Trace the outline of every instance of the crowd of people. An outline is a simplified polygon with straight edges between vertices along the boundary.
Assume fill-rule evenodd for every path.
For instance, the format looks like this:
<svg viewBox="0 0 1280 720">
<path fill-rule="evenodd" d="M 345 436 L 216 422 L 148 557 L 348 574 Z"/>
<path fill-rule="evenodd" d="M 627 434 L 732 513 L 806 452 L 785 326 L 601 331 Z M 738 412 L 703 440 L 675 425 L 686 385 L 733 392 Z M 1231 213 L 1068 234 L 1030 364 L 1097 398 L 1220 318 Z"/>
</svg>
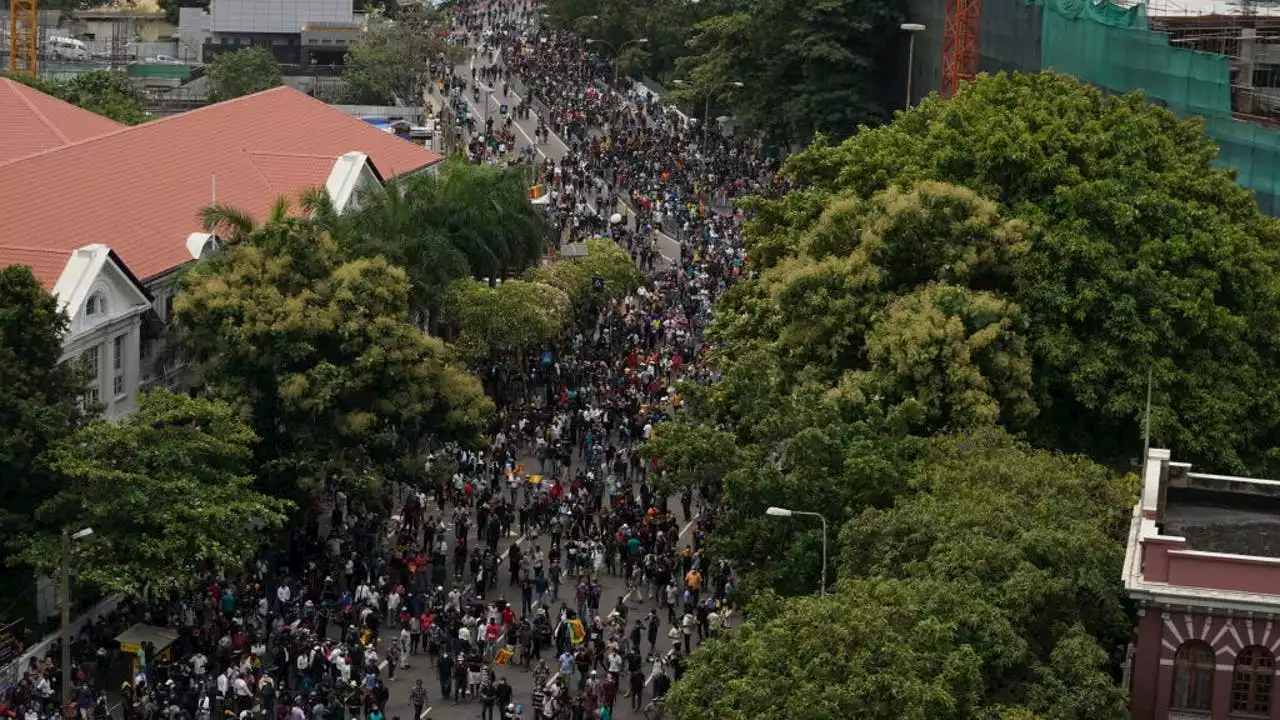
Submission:
<svg viewBox="0 0 1280 720">
<path fill-rule="evenodd" d="M 384 720 L 393 691 L 408 702 L 417 720 L 431 703 L 474 703 L 483 718 L 612 719 L 620 697 L 634 710 L 649 709 L 684 672 L 685 658 L 698 642 L 733 624 L 734 572 L 727 561 L 710 557 L 701 542 L 716 520 L 710 488 L 681 488 L 669 499 L 661 469 L 640 450 L 659 424 L 682 405 L 678 381 L 710 382 L 702 334 L 718 295 L 747 272 L 747 260 L 736 240 L 740 219 L 711 211 L 714 200 L 770 187 L 773 168 L 739 143 L 688 122 L 647 93 L 608 85 L 611 69 L 572 34 L 540 28 L 533 3 L 514 0 L 458 10 L 454 19 L 466 42 L 491 62 L 478 64 L 474 77 L 493 93 L 519 81 L 527 97 L 512 97 L 509 117 L 538 117 L 535 143 L 563 140 L 569 151 L 535 164 L 531 146 L 518 152 L 551 190 L 563 239 L 608 235 L 629 249 L 646 274 L 640 290 L 611 302 L 589 326 L 569 328 L 549 365 L 537 357 L 509 371 L 519 375 L 527 391 L 499 412 L 486 448 L 445 448 L 431 457 L 429 471 L 441 480 L 432 491 L 393 487 L 390 518 L 335 491 L 325 511 L 294 533 L 289 548 L 269 551 L 237 572 L 203 575 L 192 594 L 146 606 L 130 601 L 82 629 L 73 648 L 75 687 L 70 715 L 131 720 Z M 0 716 L 33 720 L 63 716 L 56 663 L 33 660 L 0 700 Z M 117 636 L 136 624 L 172 629 L 164 644 L 123 649 Z M 489 123 L 472 153 L 506 152 L 515 139 L 505 121 L 500 136 Z M 664 227 L 679 239 L 680 257 L 662 258 L 655 241 Z M 535 682 L 528 693 L 513 689 L 513 673 L 529 673 Z M 459 73 L 445 83 L 457 93 L 471 82 Z"/>
</svg>

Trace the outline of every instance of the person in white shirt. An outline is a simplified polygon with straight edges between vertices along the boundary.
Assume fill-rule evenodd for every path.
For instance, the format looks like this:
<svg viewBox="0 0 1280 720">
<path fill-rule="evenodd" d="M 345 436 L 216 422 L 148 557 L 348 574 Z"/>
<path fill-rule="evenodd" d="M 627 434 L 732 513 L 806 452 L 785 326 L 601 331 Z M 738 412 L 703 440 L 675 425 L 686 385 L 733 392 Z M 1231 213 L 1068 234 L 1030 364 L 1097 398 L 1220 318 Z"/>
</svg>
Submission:
<svg viewBox="0 0 1280 720">
<path fill-rule="evenodd" d="M 281 607 L 287 607 L 292 599 L 292 593 L 288 583 L 281 583 L 277 589 L 276 595 Z"/>
<path fill-rule="evenodd" d="M 208 659 L 204 654 L 198 652 L 190 658 L 189 662 L 192 674 L 197 678 L 202 678 L 207 671 Z"/>
<path fill-rule="evenodd" d="M 228 669 L 223 671 L 218 677 L 216 681 L 217 691 L 219 696 L 224 698 L 227 697 L 230 686 L 230 679 L 229 677 L 230 669 Z"/>
</svg>

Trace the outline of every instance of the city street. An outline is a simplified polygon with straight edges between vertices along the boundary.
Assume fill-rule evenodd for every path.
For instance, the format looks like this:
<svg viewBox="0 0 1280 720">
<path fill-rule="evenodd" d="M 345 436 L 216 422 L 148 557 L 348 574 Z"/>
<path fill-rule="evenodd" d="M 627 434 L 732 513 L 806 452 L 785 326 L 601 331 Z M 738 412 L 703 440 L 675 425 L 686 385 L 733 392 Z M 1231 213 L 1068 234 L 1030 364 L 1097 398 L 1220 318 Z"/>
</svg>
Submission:
<svg viewBox="0 0 1280 720">
<path fill-rule="evenodd" d="M 501 128 L 505 119 L 501 112 L 501 105 L 507 104 L 509 111 L 524 99 L 511 87 L 504 96 L 500 85 L 496 89 L 480 81 L 481 97 L 477 103 L 469 90 L 461 94 L 476 122 L 477 131 L 482 130 L 487 117 L 493 118 L 495 128 Z M 517 147 L 532 145 L 539 162 L 549 159 L 559 164 L 569 151 L 568 145 L 549 127 L 548 143 L 538 144 L 533 136 L 538 127 L 539 118 L 536 112 L 531 111 L 528 118 L 518 119 L 512 116 L 512 125 Z M 677 240 L 661 232 L 657 232 L 659 254 L 670 263 L 678 263 L 680 258 L 680 245 Z M 501 64 L 501 58 L 495 53 L 493 63 L 488 63 L 486 58 L 477 54 L 457 66 L 454 71 L 461 77 L 470 80 L 473 66 L 483 68 Z M 634 213 L 627 213 L 627 228 L 635 230 Z M 440 107 L 447 101 L 436 93 L 434 101 Z M 602 212 L 589 201 L 596 213 Z M 612 214 L 616 209 L 609 209 L 606 214 Z"/>
<path fill-rule="evenodd" d="M 387 681 L 391 694 L 386 711 L 387 719 L 409 720 L 414 711 L 409 695 L 416 679 L 421 678 L 428 692 L 428 706 L 419 720 L 460 720 L 480 717 L 480 702 L 468 700 L 456 705 L 451 701 L 441 701 L 438 675 L 427 654 L 408 657 L 409 668 L 396 670 L 395 679 Z M 653 598 L 641 599 L 638 592 L 627 593 L 623 578 L 603 573 L 599 579 L 603 590 L 600 603 L 602 610 L 613 607 L 618 597 L 623 597 L 631 620 L 642 617 L 658 605 Z M 513 689 L 513 701 L 526 707 L 524 718 L 532 718 L 532 712 L 528 709 L 533 683 L 532 670 L 522 666 L 494 665 L 497 676 L 506 679 Z M 520 537 L 506 539 L 500 543 L 502 561 L 499 565 L 500 575 L 495 597 L 501 597 L 519 606 L 519 590 L 509 582 L 506 560 L 511 544 L 524 541 L 531 552 L 535 542 L 545 551 L 549 549 L 549 539 L 545 537 L 535 541 Z M 623 699 L 621 687 L 615 709 L 615 718 L 628 720 L 645 717 L 642 712 L 631 710 L 630 699 Z M 671 499 L 668 506 L 682 519 L 681 546 L 687 545 L 691 540 L 694 523 L 684 520 L 677 499 Z M 567 584 L 560 587 L 559 598 L 572 606 L 573 588 Z M 658 646 L 664 649 L 669 626 L 663 613 L 663 625 Z M 554 667 L 554 647 L 543 652 L 549 666 Z M 559 602 L 552 601 L 549 611 L 554 619 L 559 610 Z M 430 503 L 427 514 L 436 514 L 437 507 Z M 384 655 L 385 640 L 379 647 L 380 656 Z M 649 674 L 652 665 L 646 662 L 644 671 Z M 533 459 L 525 459 L 532 468 Z"/>
</svg>

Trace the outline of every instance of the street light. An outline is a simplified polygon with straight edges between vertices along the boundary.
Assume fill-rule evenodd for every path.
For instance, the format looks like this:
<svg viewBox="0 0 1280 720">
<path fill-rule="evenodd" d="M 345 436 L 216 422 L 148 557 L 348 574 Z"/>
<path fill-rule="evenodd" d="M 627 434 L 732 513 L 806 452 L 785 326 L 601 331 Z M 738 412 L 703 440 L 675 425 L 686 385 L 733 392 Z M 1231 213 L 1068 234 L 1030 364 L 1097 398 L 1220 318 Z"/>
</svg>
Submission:
<svg viewBox="0 0 1280 720">
<path fill-rule="evenodd" d="M 85 539 L 94 533 L 93 528 L 87 527 L 73 533 L 67 528 L 63 530 L 61 544 L 62 596 L 61 613 L 62 651 L 62 706 L 64 710 L 72 702 L 72 688 L 71 649 L 72 640 L 71 619 L 71 558 L 73 542 Z"/>
<path fill-rule="evenodd" d="M 909 37 L 909 46 L 906 83 L 906 98 L 905 109 L 909 110 L 911 106 L 912 74 L 913 70 L 914 37 L 916 33 L 926 30 L 926 25 L 915 23 L 903 23 L 900 27 L 901 30 L 907 32 Z"/>
<path fill-rule="evenodd" d="M 766 509 L 765 514 L 774 517 L 787 518 L 795 516 L 807 516 L 818 517 L 822 523 L 822 562 L 820 595 L 825 596 L 826 587 L 827 547 L 827 522 L 824 516 L 820 513 L 804 511 L 798 511 L 775 506 L 771 506 Z"/>
<path fill-rule="evenodd" d="M 728 87 L 737 88 L 742 88 L 745 86 L 743 82 L 737 81 L 727 81 L 719 84 L 714 84 L 707 88 L 704 98 L 704 110 L 701 134 L 701 142 L 700 153 L 702 157 L 702 163 L 705 167 L 706 159 L 706 139 L 709 129 L 709 104 L 711 97 L 715 90 Z M 693 87 L 686 81 L 678 79 L 671 81 L 676 85 Z"/>
<path fill-rule="evenodd" d="M 646 37 L 642 37 L 624 42 L 619 46 L 615 46 L 607 41 L 589 38 L 585 40 L 585 44 L 589 44 L 604 45 L 612 50 L 614 55 L 614 64 L 615 68 L 614 77 L 614 85 L 617 85 L 619 69 L 618 62 L 621 50 L 625 49 L 628 45 L 636 45 L 647 44 L 650 40 Z"/>
</svg>

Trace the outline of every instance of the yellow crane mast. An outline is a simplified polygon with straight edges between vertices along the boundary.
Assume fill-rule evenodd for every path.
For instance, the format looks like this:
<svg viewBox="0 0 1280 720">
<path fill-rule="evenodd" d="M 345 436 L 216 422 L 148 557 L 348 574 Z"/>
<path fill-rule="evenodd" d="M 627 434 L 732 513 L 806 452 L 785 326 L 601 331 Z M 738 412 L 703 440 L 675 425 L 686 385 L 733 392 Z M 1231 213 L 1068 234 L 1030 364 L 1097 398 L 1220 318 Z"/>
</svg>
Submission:
<svg viewBox="0 0 1280 720">
<path fill-rule="evenodd" d="M 33 77 L 38 75 L 38 0 L 10 0 L 8 24 L 9 50 L 9 65 L 8 69 L 11 74 L 26 74 Z"/>
</svg>

